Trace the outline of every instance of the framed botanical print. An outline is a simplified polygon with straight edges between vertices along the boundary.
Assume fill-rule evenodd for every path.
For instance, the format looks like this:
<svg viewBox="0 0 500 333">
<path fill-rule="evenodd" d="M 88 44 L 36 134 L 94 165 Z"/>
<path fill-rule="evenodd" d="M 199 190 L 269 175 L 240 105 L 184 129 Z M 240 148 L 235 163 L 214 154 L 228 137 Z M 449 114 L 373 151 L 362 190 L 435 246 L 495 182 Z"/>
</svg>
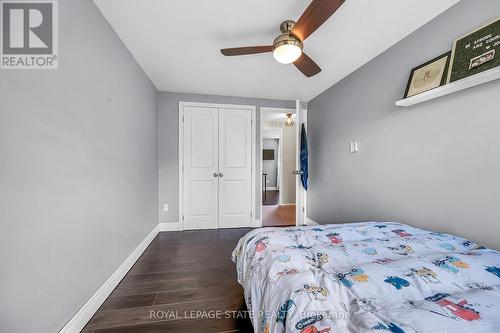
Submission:
<svg viewBox="0 0 500 333">
<path fill-rule="evenodd" d="M 446 84 L 449 65 L 450 61 L 451 51 L 450 51 L 417 67 L 413 68 L 411 71 L 409 80 L 405 91 L 404 98 L 410 97 L 438 87 Z"/>
</svg>

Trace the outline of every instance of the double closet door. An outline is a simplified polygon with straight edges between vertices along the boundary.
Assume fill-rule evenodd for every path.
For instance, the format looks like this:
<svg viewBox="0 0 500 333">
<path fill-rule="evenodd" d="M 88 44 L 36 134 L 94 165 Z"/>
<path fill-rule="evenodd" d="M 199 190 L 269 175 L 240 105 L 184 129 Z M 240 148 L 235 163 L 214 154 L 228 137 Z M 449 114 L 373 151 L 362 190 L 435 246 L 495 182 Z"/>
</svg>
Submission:
<svg viewBox="0 0 500 333">
<path fill-rule="evenodd" d="M 251 109 L 247 109 L 195 106 L 182 106 L 181 113 L 183 117 L 183 149 L 180 153 L 183 158 L 182 184 L 183 188 L 181 214 L 184 229 L 206 229 L 248 227 L 252 225 L 252 114 Z"/>
</svg>

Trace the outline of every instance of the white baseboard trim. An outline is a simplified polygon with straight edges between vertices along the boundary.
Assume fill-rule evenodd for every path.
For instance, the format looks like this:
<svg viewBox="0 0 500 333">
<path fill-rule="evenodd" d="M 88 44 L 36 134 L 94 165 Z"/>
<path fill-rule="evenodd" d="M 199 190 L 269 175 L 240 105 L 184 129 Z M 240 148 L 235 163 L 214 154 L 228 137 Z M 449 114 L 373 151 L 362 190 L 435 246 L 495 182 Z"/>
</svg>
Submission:
<svg viewBox="0 0 500 333">
<path fill-rule="evenodd" d="M 159 226 L 156 226 L 151 232 L 118 268 L 91 297 L 85 304 L 70 320 L 60 331 L 60 333 L 77 333 L 81 331 L 96 312 L 136 262 L 159 232 Z"/>
<path fill-rule="evenodd" d="M 280 189 L 277 187 L 269 187 L 269 185 L 266 189 L 270 191 L 277 191 Z"/>
<path fill-rule="evenodd" d="M 297 205 L 294 203 L 281 203 L 278 205 L 283 206 L 288 206 Z"/>
<path fill-rule="evenodd" d="M 181 230 L 179 222 L 172 222 L 170 223 L 160 223 L 159 226 L 159 232 L 179 231 Z"/>
<path fill-rule="evenodd" d="M 305 220 L 305 224 L 309 226 L 312 226 L 319 225 L 318 223 L 306 217 Z"/>
<path fill-rule="evenodd" d="M 159 223 L 118 268 L 89 299 L 83 306 L 68 322 L 58 333 L 79 333 L 97 311 L 136 262 L 159 232 L 178 231 L 182 230 L 179 222 L 174 222 L 172 223 Z M 253 221 L 253 227 L 262 227 L 262 221 L 260 218 Z"/>
</svg>

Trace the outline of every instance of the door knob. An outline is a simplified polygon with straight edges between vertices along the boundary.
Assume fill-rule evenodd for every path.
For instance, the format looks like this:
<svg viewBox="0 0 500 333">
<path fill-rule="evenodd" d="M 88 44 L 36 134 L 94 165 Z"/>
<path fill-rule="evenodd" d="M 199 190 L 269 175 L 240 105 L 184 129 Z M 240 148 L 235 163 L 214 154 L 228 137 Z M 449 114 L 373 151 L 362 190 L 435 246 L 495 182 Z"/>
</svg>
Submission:
<svg viewBox="0 0 500 333">
<path fill-rule="evenodd" d="M 214 177 L 218 177 L 218 173 L 214 173 L 213 175 Z"/>
<path fill-rule="evenodd" d="M 219 173 L 219 177 L 223 177 L 223 173 Z"/>
</svg>

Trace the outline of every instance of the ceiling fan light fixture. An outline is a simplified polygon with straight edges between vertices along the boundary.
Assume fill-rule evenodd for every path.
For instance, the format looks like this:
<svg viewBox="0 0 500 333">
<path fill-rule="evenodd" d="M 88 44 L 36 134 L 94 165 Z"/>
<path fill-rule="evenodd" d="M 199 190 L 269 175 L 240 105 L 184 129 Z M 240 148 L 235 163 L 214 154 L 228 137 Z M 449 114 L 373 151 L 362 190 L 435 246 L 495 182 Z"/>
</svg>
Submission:
<svg viewBox="0 0 500 333">
<path fill-rule="evenodd" d="M 285 121 L 285 126 L 288 127 L 293 127 L 294 125 L 294 121 L 292 117 L 292 113 L 287 113 L 287 119 Z"/>
<path fill-rule="evenodd" d="M 292 36 L 289 35 L 289 33 L 284 33 L 277 38 L 274 43 L 273 51 L 273 55 L 275 59 L 279 62 L 283 64 L 289 64 L 294 62 L 301 56 L 302 52 L 303 44 L 298 40 Z"/>
<path fill-rule="evenodd" d="M 232 56 L 252 54 L 256 54 L 272 52 L 275 59 L 282 64 L 288 64 L 293 63 L 298 70 L 308 78 L 320 73 L 321 69 L 307 54 L 302 52 L 303 46 L 303 42 L 322 25 L 341 7 L 345 0 L 312 0 L 297 22 L 291 20 L 287 20 L 281 23 L 280 28 L 282 34 L 275 39 L 273 45 L 229 48 L 220 50 L 224 56 Z"/>
<path fill-rule="evenodd" d="M 283 64 L 288 64 L 292 63 L 298 59 L 302 53 L 302 51 L 299 46 L 293 45 L 283 45 L 274 49 L 273 54 L 274 58 L 279 62 Z"/>
</svg>

